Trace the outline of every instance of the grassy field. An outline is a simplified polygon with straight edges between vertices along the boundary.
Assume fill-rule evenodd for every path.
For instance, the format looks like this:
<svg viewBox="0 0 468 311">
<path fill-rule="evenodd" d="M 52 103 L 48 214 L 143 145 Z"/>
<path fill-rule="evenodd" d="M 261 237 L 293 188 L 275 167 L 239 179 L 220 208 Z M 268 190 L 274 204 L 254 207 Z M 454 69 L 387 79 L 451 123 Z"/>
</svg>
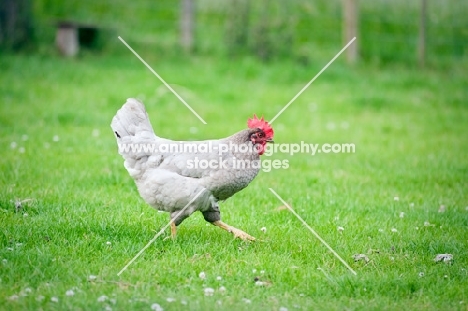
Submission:
<svg viewBox="0 0 468 311">
<path fill-rule="evenodd" d="M 152 209 L 139 198 L 135 185 L 125 170 L 109 125 L 113 115 L 129 96 L 144 100 L 156 132 L 163 137 L 185 140 L 220 138 L 244 128 L 248 117 L 255 113 L 270 119 L 327 63 L 315 63 L 306 68 L 290 62 L 264 64 L 247 57 L 233 61 L 204 57 L 161 59 L 148 52 L 142 56 L 166 79 L 209 124 L 203 125 L 129 52 L 114 56 L 85 56 L 72 61 L 48 56 L 0 56 L 0 309 L 9 310 L 155 310 L 158 304 L 165 310 L 315 310 L 399 310 L 467 310 L 468 301 L 468 157 L 468 85 L 465 68 L 456 68 L 443 72 L 397 67 L 378 68 L 348 67 L 338 60 L 274 122 L 275 142 L 355 143 L 355 154 L 273 155 L 273 159 L 288 159 L 290 168 L 261 173 L 249 187 L 221 205 L 223 220 L 260 239 L 252 244 L 232 239 L 231 235 L 206 223 L 198 213 L 181 224 L 176 241 L 159 239 L 119 277 L 116 273 L 168 222 L 168 216 Z M 354 277 L 289 211 L 277 208 L 283 204 L 268 191 L 272 187 L 358 272 Z M 453 264 L 434 263 L 436 254 L 453 253 Z M 353 254 L 366 254 L 371 260 L 354 262 Z M 15 200 L 33 199 L 16 211 Z M 205 288 L 214 288 L 214 295 L 205 297 Z M 254 277 L 266 282 L 266 286 L 255 285 Z"/>
</svg>

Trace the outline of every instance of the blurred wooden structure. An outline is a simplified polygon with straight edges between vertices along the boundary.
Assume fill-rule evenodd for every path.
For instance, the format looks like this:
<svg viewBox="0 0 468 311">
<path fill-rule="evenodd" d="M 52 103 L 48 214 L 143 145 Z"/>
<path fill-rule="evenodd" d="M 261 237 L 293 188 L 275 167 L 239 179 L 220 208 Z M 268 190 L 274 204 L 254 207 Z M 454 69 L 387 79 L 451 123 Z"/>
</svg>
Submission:
<svg viewBox="0 0 468 311">
<path fill-rule="evenodd" d="M 426 51 L 426 26 L 427 4 L 427 0 L 421 0 L 421 6 L 419 26 L 418 50 L 418 62 L 420 67 L 424 67 L 425 65 Z"/>
<path fill-rule="evenodd" d="M 355 36 L 357 40 L 347 48 L 345 52 L 346 61 L 351 64 L 356 62 L 358 58 L 358 42 L 357 38 L 358 30 L 358 0 L 343 0 L 343 45 L 348 44 Z"/>
<path fill-rule="evenodd" d="M 80 46 L 93 47 L 97 45 L 99 33 L 102 29 L 96 25 L 82 24 L 70 21 L 62 21 L 57 23 L 56 38 L 55 42 L 56 46 L 59 51 L 63 56 L 72 57 L 77 55 L 80 49 Z"/>
<path fill-rule="evenodd" d="M 181 14 L 180 18 L 181 32 L 180 42 L 183 49 L 186 53 L 190 53 L 193 51 L 194 45 L 195 21 L 195 5 L 194 0 L 181 0 Z"/>
</svg>

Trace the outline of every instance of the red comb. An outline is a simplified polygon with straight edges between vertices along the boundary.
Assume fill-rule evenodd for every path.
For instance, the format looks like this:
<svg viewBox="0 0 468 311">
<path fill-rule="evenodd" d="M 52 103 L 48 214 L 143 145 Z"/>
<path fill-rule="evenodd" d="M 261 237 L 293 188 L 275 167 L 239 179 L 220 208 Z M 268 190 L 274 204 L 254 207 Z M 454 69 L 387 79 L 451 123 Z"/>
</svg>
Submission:
<svg viewBox="0 0 468 311">
<path fill-rule="evenodd" d="M 247 124 L 249 128 L 260 128 L 265 134 L 267 138 L 273 138 L 274 132 L 272 128 L 268 123 L 269 122 L 265 121 L 263 115 L 259 120 L 255 114 L 254 115 L 252 119 L 249 118 Z"/>
</svg>

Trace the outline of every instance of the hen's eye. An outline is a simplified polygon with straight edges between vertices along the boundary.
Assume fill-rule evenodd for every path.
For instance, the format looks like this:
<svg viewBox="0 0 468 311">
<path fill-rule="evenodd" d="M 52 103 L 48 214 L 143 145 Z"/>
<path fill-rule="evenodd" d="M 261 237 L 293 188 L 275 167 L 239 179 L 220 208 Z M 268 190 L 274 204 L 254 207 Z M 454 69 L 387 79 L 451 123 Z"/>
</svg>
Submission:
<svg viewBox="0 0 468 311">
<path fill-rule="evenodd" d="M 264 134 L 262 133 L 258 133 L 258 135 L 260 138 L 264 137 Z"/>
</svg>

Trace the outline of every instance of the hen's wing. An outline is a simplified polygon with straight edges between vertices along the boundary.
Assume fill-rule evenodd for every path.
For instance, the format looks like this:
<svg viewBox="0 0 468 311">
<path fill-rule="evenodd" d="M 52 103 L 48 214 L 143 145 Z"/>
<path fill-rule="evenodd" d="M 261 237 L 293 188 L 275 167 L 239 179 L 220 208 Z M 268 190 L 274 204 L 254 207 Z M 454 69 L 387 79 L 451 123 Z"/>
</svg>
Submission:
<svg viewBox="0 0 468 311">
<path fill-rule="evenodd" d="M 212 196 L 211 192 L 201 185 L 196 178 L 186 177 L 164 169 L 157 168 L 149 170 L 145 173 L 143 177 L 136 182 L 140 195 L 144 198 L 147 203 L 159 210 L 170 212 L 173 219 L 180 210 L 185 209 L 175 221 L 177 225 L 184 219 L 197 210 L 206 211 L 216 204 L 216 199 Z"/>
</svg>

